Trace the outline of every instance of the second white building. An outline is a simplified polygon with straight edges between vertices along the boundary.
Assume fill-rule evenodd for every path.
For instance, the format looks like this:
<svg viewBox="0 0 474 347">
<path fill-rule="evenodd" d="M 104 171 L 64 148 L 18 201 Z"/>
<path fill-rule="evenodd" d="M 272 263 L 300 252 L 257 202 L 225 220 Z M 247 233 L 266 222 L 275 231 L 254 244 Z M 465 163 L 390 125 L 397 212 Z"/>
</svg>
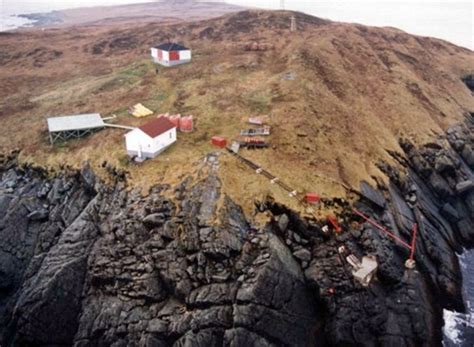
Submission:
<svg viewBox="0 0 474 347">
<path fill-rule="evenodd" d="M 173 43 L 165 43 L 151 48 L 151 55 L 154 62 L 167 67 L 187 63 L 191 61 L 191 51 L 190 49 L 179 44 Z"/>
</svg>

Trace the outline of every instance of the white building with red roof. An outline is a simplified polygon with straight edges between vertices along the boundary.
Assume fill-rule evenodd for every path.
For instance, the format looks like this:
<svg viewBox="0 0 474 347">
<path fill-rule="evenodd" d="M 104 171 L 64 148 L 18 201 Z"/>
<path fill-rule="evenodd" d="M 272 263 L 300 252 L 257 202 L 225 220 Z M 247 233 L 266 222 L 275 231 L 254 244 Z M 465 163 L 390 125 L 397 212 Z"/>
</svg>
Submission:
<svg viewBox="0 0 474 347">
<path fill-rule="evenodd" d="M 126 134 L 125 137 L 127 153 L 129 156 L 136 157 L 140 159 L 153 158 L 155 157 L 176 141 L 176 127 L 170 120 L 165 117 L 160 117 L 152 120 Z"/>
</svg>

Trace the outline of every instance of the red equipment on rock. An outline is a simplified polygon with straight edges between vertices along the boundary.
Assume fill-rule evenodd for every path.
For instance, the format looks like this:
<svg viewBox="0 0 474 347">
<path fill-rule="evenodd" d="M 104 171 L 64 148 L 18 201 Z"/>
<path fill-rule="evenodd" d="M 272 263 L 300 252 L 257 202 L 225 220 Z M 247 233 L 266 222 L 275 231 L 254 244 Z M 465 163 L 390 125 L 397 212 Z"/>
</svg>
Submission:
<svg viewBox="0 0 474 347">
<path fill-rule="evenodd" d="M 337 221 L 336 217 L 335 217 L 332 215 L 327 215 L 326 220 L 331 224 L 334 229 L 336 233 L 340 233 L 342 232 L 342 228 Z"/>
</svg>

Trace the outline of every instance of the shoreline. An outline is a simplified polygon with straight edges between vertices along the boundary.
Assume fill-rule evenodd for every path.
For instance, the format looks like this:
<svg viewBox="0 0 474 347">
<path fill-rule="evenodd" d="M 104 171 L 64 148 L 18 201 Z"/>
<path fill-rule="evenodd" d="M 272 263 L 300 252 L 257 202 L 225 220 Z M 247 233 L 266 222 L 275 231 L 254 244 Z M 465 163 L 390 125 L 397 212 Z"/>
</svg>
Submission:
<svg viewBox="0 0 474 347">
<path fill-rule="evenodd" d="M 79 25 L 99 24 L 104 26 L 122 23 L 139 21 L 143 23 L 172 18 L 177 21 L 181 21 L 185 22 L 208 19 L 218 17 L 230 13 L 241 11 L 247 7 L 224 3 L 192 2 L 186 2 L 178 9 L 173 3 L 159 2 L 146 2 L 144 3 L 139 3 L 115 5 L 106 6 L 102 5 L 56 10 L 45 12 L 26 13 L 7 15 L 3 18 L 27 20 L 28 22 L 0 31 L 5 32 L 21 29 L 32 28 L 57 27 L 65 27 Z M 208 6 L 212 3 L 212 7 Z"/>
<path fill-rule="evenodd" d="M 16 29 L 27 27 L 36 27 L 63 23 L 63 16 L 61 15 L 61 11 L 53 11 L 49 12 L 41 13 L 21 14 L 14 16 L 18 18 L 23 18 L 31 21 L 30 25 L 26 26 L 25 25 L 17 27 Z"/>
</svg>

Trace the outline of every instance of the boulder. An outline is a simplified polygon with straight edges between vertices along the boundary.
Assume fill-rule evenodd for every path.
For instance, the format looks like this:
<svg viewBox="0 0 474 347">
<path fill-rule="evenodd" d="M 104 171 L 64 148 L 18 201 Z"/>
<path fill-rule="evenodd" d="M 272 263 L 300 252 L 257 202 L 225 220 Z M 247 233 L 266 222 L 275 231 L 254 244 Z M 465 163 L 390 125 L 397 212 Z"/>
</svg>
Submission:
<svg viewBox="0 0 474 347">
<path fill-rule="evenodd" d="M 441 174 L 452 174 L 454 173 L 455 167 L 451 159 L 445 155 L 441 155 L 436 158 L 435 163 L 435 171 Z"/>
<path fill-rule="evenodd" d="M 461 155 L 466 163 L 468 164 L 471 169 L 474 169 L 474 151 L 472 145 L 465 145 L 461 153 Z"/>
<path fill-rule="evenodd" d="M 280 231 L 284 232 L 287 228 L 289 223 L 289 219 L 287 215 L 285 214 L 283 214 L 278 217 L 278 226 L 280 230 Z"/>
<path fill-rule="evenodd" d="M 279 346 L 269 341 L 264 337 L 242 327 L 237 327 L 225 331 L 224 340 L 224 345 L 229 347 L 252 346 L 270 347 L 274 347 Z"/>
<path fill-rule="evenodd" d="M 149 228 L 150 229 L 162 226 L 165 222 L 165 217 L 163 213 L 152 213 L 154 214 L 147 215 L 143 220 L 143 224 Z"/>
<path fill-rule="evenodd" d="M 84 187 L 91 192 L 95 193 L 95 189 L 96 179 L 95 173 L 93 172 L 91 167 L 89 163 L 87 163 L 87 164 L 83 166 L 80 172 L 82 181 L 84 183 Z"/>
<path fill-rule="evenodd" d="M 460 219 L 460 217 L 456 209 L 449 203 L 445 203 L 440 210 L 441 214 L 450 221 L 450 222 L 455 223 Z"/>
<path fill-rule="evenodd" d="M 37 210 L 30 212 L 27 216 L 28 219 L 34 221 L 44 221 L 48 219 L 49 215 L 49 211 L 45 209 L 40 209 L 38 210 Z"/>
<path fill-rule="evenodd" d="M 153 319 L 149 321 L 147 331 L 153 333 L 166 333 L 168 330 L 168 322 L 160 319 Z"/>
<path fill-rule="evenodd" d="M 205 285 L 198 288 L 192 291 L 188 296 L 186 300 L 188 305 L 193 306 L 199 307 L 213 305 L 218 305 L 231 304 L 235 293 L 235 286 L 228 283 L 212 283 L 214 284 Z"/>
<path fill-rule="evenodd" d="M 363 180 L 360 184 L 360 191 L 363 197 L 380 208 L 384 208 L 385 206 L 385 200 L 382 194 L 371 186 L 370 184 L 364 181 Z"/>
<path fill-rule="evenodd" d="M 304 261 L 309 262 L 311 259 L 311 252 L 304 248 L 302 248 L 293 253 L 294 256 L 301 261 Z"/>
<path fill-rule="evenodd" d="M 456 183 L 456 190 L 457 194 L 461 195 L 472 190 L 474 187 L 474 182 L 471 180 L 466 180 L 461 182 L 460 181 L 457 185 Z"/>
<path fill-rule="evenodd" d="M 453 195 L 453 193 L 449 185 L 444 178 L 437 173 L 432 173 L 429 178 L 429 181 L 435 192 L 443 198 L 446 198 Z"/>
</svg>

